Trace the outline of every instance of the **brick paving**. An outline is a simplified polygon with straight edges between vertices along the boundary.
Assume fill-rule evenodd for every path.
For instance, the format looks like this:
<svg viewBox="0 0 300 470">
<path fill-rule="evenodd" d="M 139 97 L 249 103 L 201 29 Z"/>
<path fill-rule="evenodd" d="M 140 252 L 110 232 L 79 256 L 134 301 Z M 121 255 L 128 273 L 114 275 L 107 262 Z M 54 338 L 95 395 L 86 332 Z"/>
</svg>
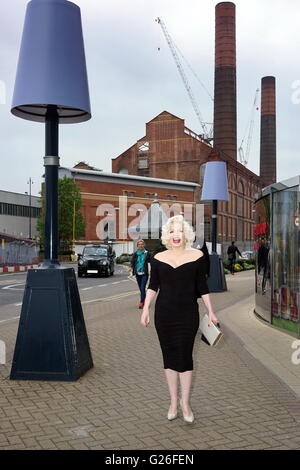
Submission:
<svg viewBox="0 0 300 470">
<path fill-rule="evenodd" d="M 300 449 L 300 400 L 287 386 L 247 352 L 239 338 L 224 325 L 225 336 L 216 348 L 210 348 L 198 338 L 194 351 L 194 378 L 192 396 L 192 406 L 195 416 L 194 425 L 183 423 L 182 416 L 171 422 L 166 419 L 169 403 L 160 350 L 152 318 L 151 325 L 146 329 L 139 325 L 140 311 L 136 307 L 138 298 L 135 294 L 107 302 L 90 303 L 84 306 L 86 323 L 95 367 L 76 382 L 67 383 L 61 382 L 12 381 L 8 380 L 18 323 L 14 321 L 1 325 L 0 337 L 6 341 L 8 361 L 5 366 L 0 366 L 0 449 L 53 449 L 160 450 L 230 449 Z M 220 310 L 222 297 L 227 294 L 212 294 L 213 300 Z M 237 297 L 241 296 L 240 287 L 237 283 Z M 199 300 L 200 310 L 204 311 L 203 303 Z"/>
</svg>

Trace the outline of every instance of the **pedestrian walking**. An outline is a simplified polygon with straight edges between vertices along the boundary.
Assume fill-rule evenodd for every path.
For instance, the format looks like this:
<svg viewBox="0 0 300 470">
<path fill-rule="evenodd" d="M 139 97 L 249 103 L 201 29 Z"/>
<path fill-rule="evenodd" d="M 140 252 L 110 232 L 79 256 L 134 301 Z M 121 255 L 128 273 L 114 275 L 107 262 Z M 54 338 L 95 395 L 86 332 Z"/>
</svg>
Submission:
<svg viewBox="0 0 300 470">
<path fill-rule="evenodd" d="M 242 256 L 234 241 L 233 240 L 231 246 L 229 246 L 227 251 L 228 259 L 228 260 L 230 264 L 230 270 L 232 275 L 234 275 L 234 269 L 236 258 L 236 253 L 237 253 L 241 256 Z"/>
<path fill-rule="evenodd" d="M 139 287 L 140 293 L 140 298 L 139 309 L 143 309 L 146 293 L 146 286 L 149 276 L 148 263 L 150 263 L 150 254 L 145 248 L 145 244 L 144 240 L 139 240 L 137 244 L 137 249 L 134 253 L 131 260 L 131 266 L 132 274 L 136 276 L 136 279 Z"/>
<path fill-rule="evenodd" d="M 191 247 L 195 237 L 192 227 L 184 219 L 181 214 L 170 218 L 162 228 L 161 240 L 167 249 L 154 255 L 151 259 L 151 265 L 150 280 L 146 295 L 145 303 L 141 317 L 141 324 L 146 327 L 150 324 L 149 307 L 159 289 L 159 293 L 156 300 L 154 322 L 162 352 L 165 374 L 170 395 L 170 405 L 167 416 L 170 421 L 177 417 L 178 397 L 178 378 L 180 383 L 181 393 L 180 404 L 185 422 L 191 423 L 195 420 L 190 404 L 190 394 L 192 381 L 193 363 L 193 350 L 194 342 L 199 326 L 199 311 L 197 298 L 202 297 L 208 311 L 209 325 L 218 322 L 211 305 L 208 287 L 206 281 L 206 258 L 202 251 Z"/>
<path fill-rule="evenodd" d="M 263 238 L 262 237 L 260 245 L 258 249 L 257 260 L 257 274 L 260 275 L 262 270 L 263 272 L 263 276 L 261 288 L 262 288 L 262 294 L 263 296 L 266 292 L 266 282 L 268 277 L 269 279 L 270 275 L 270 268 L 269 251 L 269 247 L 265 239 Z"/>
</svg>

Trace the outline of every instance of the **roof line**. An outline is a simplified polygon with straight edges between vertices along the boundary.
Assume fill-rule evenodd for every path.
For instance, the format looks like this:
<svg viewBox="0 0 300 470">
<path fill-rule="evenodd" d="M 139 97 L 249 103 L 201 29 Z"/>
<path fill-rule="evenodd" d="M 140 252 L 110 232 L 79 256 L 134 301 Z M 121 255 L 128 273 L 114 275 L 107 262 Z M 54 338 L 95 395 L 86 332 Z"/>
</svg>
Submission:
<svg viewBox="0 0 300 470">
<path fill-rule="evenodd" d="M 87 170 L 77 168 L 59 167 L 62 169 L 68 170 L 72 173 L 85 174 L 89 174 L 97 176 L 105 176 L 126 179 L 146 181 L 150 181 L 160 183 L 177 184 L 185 186 L 192 186 L 196 187 L 200 186 L 198 183 L 181 181 L 179 180 L 174 180 L 157 178 L 144 176 L 124 174 L 125 173 L 115 173 L 105 172 L 101 171 Z"/>
</svg>

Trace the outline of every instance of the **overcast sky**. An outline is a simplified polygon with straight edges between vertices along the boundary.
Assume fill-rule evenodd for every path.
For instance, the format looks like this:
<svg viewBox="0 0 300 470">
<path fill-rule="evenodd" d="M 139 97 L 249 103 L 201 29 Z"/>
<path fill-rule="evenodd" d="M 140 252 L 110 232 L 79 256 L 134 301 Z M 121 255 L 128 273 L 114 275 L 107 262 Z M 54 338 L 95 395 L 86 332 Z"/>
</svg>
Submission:
<svg viewBox="0 0 300 470">
<path fill-rule="evenodd" d="M 105 171 L 111 171 L 111 159 L 123 152 L 145 134 L 145 124 L 161 112 L 166 110 L 184 119 L 186 126 L 196 132 L 201 134 L 201 128 L 160 27 L 154 18 L 162 17 L 171 36 L 208 91 L 213 95 L 214 65 L 214 32 L 215 0 L 77 0 L 81 10 L 92 112 L 92 119 L 86 123 L 60 126 L 60 154 L 62 166 L 74 166 L 78 161 L 83 160 Z M 275 75 L 277 83 L 277 175 L 278 181 L 300 174 L 299 143 L 300 84 L 299 24 L 300 11 L 300 0 L 236 0 L 237 24 L 238 146 L 247 132 L 256 89 L 260 87 L 262 76 Z M 42 181 L 44 148 L 44 125 L 27 121 L 13 116 L 10 111 L 18 56 L 27 0 L 1 1 L 0 10 L 1 25 L 0 32 L 0 132 L 1 152 L 0 189 L 9 191 L 22 192 L 28 191 L 27 182 L 30 176 L 34 180 L 33 194 L 37 195 Z M 213 104 L 211 99 L 186 67 L 186 71 L 204 121 L 213 122 Z M 259 174 L 259 139 L 260 117 L 256 110 L 252 145 L 248 168 Z"/>
</svg>

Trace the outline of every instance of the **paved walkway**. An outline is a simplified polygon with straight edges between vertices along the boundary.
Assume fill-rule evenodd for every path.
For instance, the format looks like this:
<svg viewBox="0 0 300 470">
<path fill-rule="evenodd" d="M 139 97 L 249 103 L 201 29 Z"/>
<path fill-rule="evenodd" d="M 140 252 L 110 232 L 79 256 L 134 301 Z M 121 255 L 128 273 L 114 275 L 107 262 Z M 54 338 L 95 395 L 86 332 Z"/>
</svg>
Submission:
<svg viewBox="0 0 300 470">
<path fill-rule="evenodd" d="M 162 365 L 161 354 L 152 318 L 151 325 L 146 329 L 139 325 L 140 311 L 136 307 L 138 299 L 136 293 L 108 301 L 86 304 L 84 310 L 95 367 L 76 382 L 69 383 L 57 382 L 12 381 L 8 379 L 11 363 L 0 367 L 0 449 L 107 449 L 111 450 L 130 449 L 172 450 L 203 449 L 300 449 L 300 398 L 296 396 L 300 366 L 290 365 L 289 360 L 293 338 L 261 323 L 253 314 L 253 298 L 250 294 L 254 283 L 254 272 L 245 272 L 228 278 L 228 292 L 212 295 L 212 302 L 223 326 L 225 336 L 215 349 L 209 347 L 199 340 L 195 343 L 194 356 L 195 369 L 193 385 L 192 405 L 196 420 L 193 425 L 184 423 L 181 416 L 170 423 L 166 418 L 169 403 Z M 14 320 L 1 324 L 0 338 L 7 343 L 8 361 L 11 361 L 18 323 Z M 282 369 L 291 374 L 286 380 L 293 378 L 294 391 L 285 383 Z M 199 300 L 200 310 L 205 311 L 202 300 Z"/>
</svg>

